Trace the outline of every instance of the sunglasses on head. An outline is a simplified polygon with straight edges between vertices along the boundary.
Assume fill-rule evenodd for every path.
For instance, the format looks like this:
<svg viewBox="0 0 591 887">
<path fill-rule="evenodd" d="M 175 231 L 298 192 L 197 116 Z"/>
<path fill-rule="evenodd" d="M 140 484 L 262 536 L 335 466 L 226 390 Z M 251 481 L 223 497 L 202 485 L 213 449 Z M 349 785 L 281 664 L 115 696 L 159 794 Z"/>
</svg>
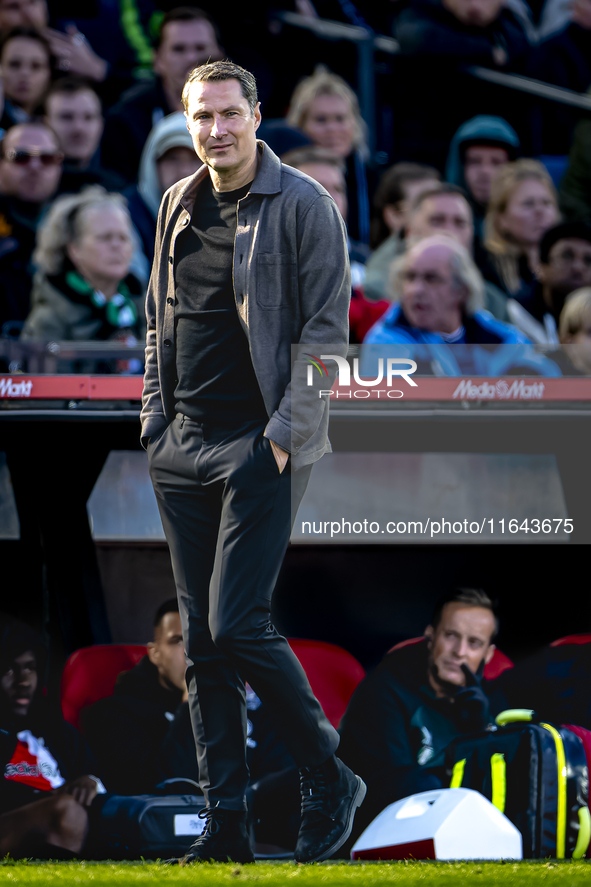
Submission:
<svg viewBox="0 0 591 887">
<path fill-rule="evenodd" d="M 56 152 L 46 152 L 11 149 L 5 152 L 4 160 L 19 165 L 27 165 L 33 158 L 37 158 L 43 166 L 51 166 L 59 164 L 63 161 L 63 154 Z"/>
</svg>

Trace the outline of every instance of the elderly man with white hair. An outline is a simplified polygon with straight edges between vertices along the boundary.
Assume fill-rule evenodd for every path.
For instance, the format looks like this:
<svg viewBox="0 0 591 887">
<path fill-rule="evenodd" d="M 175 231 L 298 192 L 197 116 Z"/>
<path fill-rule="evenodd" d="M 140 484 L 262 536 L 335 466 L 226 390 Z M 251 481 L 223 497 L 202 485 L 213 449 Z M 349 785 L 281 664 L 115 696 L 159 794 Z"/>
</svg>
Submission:
<svg viewBox="0 0 591 887">
<path fill-rule="evenodd" d="M 529 341 L 524 335 L 510 325 L 497 320 L 483 308 L 483 280 L 467 250 L 458 241 L 443 235 L 436 235 L 421 240 L 409 249 L 406 254 L 395 262 L 392 276 L 396 301 L 366 336 L 365 343 L 465 343 L 469 344 L 498 343 L 525 343 Z"/>
<path fill-rule="evenodd" d="M 419 241 L 393 264 L 392 275 L 394 303 L 370 330 L 364 340 L 364 354 L 362 358 L 362 375 L 370 375 L 378 357 L 395 356 L 411 356 L 422 364 L 420 371 L 434 372 L 439 375 L 501 375 L 512 369 L 552 376 L 561 375 L 556 365 L 526 345 L 530 342 L 518 329 L 495 318 L 483 308 L 484 281 L 466 248 L 451 237 L 436 235 Z M 486 348 L 449 348 L 456 345 L 490 346 Z M 519 347 L 494 349 L 493 345 L 513 345 Z M 409 348 L 384 349 L 390 345 L 415 347 Z"/>
</svg>

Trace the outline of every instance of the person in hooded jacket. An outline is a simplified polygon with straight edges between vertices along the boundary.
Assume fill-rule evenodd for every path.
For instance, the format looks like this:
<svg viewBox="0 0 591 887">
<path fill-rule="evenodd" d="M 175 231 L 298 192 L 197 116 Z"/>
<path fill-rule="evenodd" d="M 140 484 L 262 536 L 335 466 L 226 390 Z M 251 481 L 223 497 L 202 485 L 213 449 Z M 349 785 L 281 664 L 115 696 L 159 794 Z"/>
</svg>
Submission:
<svg viewBox="0 0 591 887">
<path fill-rule="evenodd" d="M 201 164 L 193 148 L 192 141 L 186 127 L 186 120 L 182 112 L 176 112 L 161 119 L 152 129 L 141 154 L 139 169 L 138 183 L 127 188 L 124 192 L 133 223 L 141 239 L 143 251 L 151 264 L 153 260 L 157 216 L 163 194 L 176 182 L 195 173 Z"/>
<path fill-rule="evenodd" d="M 81 853 L 87 841 L 93 816 L 90 810 L 97 796 L 107 792 L 98 774 L 98 765 L 78 731 L 63 719 L 59 710 L 53 710 L 41 691 L 46 659 L 46 650 L 39 636 L 21 621 L 2 615 L 0 622 L 0 858 L 8 853 L 13 857 L 70 858 Z"/>
<path fill-rule="evenodd" d="M 519 137 L 511 125 L 503 118 L 489 115 L 479 115 L 463 123 L 456 132 L 450 144 L 445 171 L 445 179 L 448 183 L 456 185 L 465 189 L 473 212 L 474 220 L 476 249 L 482 240 L 484 233 L 484 220 L 490 198 L 492 182 L 498 170 L 508 162 L 516 159 L 520 150 L 520 142 Z"/>
</svg>

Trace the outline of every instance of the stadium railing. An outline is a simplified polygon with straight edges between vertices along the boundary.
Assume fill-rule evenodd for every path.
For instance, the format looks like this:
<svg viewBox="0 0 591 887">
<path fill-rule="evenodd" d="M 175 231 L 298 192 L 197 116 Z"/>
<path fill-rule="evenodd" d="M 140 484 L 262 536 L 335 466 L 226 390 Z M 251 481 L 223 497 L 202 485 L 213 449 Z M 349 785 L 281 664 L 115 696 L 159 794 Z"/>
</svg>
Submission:
<svg viewBox="0 0 591 887">
<path fill-rule="evenodd" d="M 326 41 L 346 40 L 355 45 L 357 50 L 357 70 L 356 75 L 357 91 L 362 115 L 368 127 L 370 156 L 375 159 L 376 108 L 375 59 L 376 51 L 393 57 L 400 52 L 399 44 L 394 38 L 379 34 L 367 28 L 319 18 L 312 18 L 295 13 L 277 11 L 273 17 L 283 25 L 306 30 Z M 532 78 L 477 66 L 461 66 L 460 70 L 477 79 L 543 99 L 591 112 L 591 96 L 560 87 Z"/>
</svg>

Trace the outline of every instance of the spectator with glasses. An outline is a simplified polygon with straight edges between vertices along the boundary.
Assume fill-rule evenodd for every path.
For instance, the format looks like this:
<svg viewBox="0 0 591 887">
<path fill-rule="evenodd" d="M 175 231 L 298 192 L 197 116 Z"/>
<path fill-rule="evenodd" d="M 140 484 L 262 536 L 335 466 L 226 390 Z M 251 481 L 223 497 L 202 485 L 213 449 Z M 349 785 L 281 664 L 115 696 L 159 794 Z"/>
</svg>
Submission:
<svg viewBox="0 0 591 887">
<path fill-rule="evenodd" d="M 557 376 L 561 374 L 555 364 L 529 347 L 526 336 L 510 324 L 499 321 L 483 308 L 484 287 L 482 278 L 467 249 L 455 238 L 438 234 L 420 240 L 393 264 L 392 275 L 394 303 L 370 330 L 364 340 L 365 346 L 360 375 L 375 379 L 378 360 L 394 356 L 415 359 L 421 372 L 439 375 L 483 375 L 498 376 L 521 370 L 538 375 Z M 509 345 L 514 347 L 491 347 Z"/>
<path fill-rule="evenodd" d="M 434 185 L 433 189 L 425 190 L 416 197 L 408 211 L 408 221 L 406 229 L 406 246 L 412 245 L 420 239 L 439 234 L 451 237 L 465 247 L 473 258 L 475 257 L 475 230 L 474 217 L 466 192 L 457 186 L 444 183 Z M 504 293 L 490 281 L 483 280 L 484 292 L 484 300 L 483 307 L 499 320 L 505 321 L 509 319 L 507 313 L 507 299 Z"/>
<path fill-rule="evenodd" d="M 58 191 L 61 175 L 63 158 L 55 135 L 51 129 L 41 122 L 13 126 L 5 135 L 0 145 L 0 329 L 6 321 L 22 322 L 28 314 L 32 276 L 31 256 L 34 248 L 37 228 L 43 211 Z"/>
<path fill-rule="evenodd" d="M 124 199 L 118 194 L 109 194 L 99 186 L 90 186 L 77 195 L 64 195 L 55 201 L 41 227 L 34 257 L 35 273 L 32 296 L 32 309 L 23 329 L 22 338 L 36 338 L 78 340 L 118 340 L 134 346 L 143 331 L 143 289 L 141 281 L 130 270 L 134 244 L 131 220 Z M 117 367 L 125 371 L 134 367 Z"/>
</svg>

